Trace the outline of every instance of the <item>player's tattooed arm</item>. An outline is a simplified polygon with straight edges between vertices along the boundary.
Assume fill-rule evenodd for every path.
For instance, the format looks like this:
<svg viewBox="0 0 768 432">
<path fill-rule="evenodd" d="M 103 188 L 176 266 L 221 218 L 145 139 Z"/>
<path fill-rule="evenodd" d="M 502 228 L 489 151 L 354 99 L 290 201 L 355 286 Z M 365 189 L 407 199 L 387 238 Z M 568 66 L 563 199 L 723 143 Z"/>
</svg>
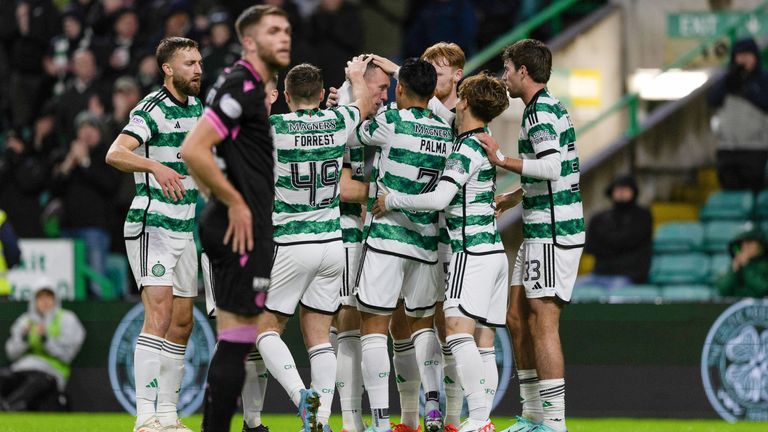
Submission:
<svg viewBox="0 0 768 432">
<path fill-rule="evenodd" d="M 124 172 L 148 172 L 152 174 L 161 186 L 163 194 L 166 198 L 176 201 L 183 199 L 186 192 L 182 180 L 187 177 L 180 174 L 173 169 L 164 165 L 152 159 L 138 155 L 133 152 L 140 144 L 136 138 L 130 135 L 124 134 L 119 134 L 108 150 L 106 157 L 106 163 Z"/>
</svg>

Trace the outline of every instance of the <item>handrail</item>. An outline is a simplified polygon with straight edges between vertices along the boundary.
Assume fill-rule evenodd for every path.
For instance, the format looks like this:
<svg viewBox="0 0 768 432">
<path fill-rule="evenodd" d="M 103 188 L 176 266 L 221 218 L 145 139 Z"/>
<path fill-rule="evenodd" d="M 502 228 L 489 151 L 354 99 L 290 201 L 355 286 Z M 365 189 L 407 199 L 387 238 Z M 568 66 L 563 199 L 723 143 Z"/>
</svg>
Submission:
<svg viewBox="0 0 768 432">
<path fill-rule="evenodd" d="M 531 32 L 552 19 L 557 17 L 567 9 L 579 1 L 577 0 L 559 0 L 505 34 L 501 36 L 467 61 L 464 68 L 464 74 L 468 75 L 479 67 L 502 51 L 507 46 L 517 40 L 527 38 Z"/>
</svg>

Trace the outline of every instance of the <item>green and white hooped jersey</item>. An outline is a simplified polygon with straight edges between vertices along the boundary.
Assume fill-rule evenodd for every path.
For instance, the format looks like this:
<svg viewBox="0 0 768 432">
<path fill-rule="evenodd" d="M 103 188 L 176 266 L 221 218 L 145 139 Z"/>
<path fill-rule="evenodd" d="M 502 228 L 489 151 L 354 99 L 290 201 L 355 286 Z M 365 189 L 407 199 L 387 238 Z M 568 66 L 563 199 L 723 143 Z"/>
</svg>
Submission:
<svg viewBox="0 0 768 432">
<path fill-rule="evenodd" d="M 141 144 L 134 150 L 135 154 L 149 158 L 175 170 L 179 174 L 186 176 L 182 181 L 186 191 L 184 198 L 178 201 L 166 198 L 159 183 L 151 173 L 138 172 L 134 173 L 136 193 L 126 217 L 124 228 L 124 237 L 129 238 L 136 238 L 142 235 L 146 227 L 159 228 L 176 237 L 192 236 L 195 223 L 195 208 L 198 197 L 198 190 L 196 185 L 180 155 L 180 149 L 185 136 L 196 124 L 202 113 L 202 103 L 197 97 L 189 96 L 186 104 L 179 101 L 163 86 L 161 89 L 146 96 L 130 114 L 129 121 L 121 133 L 134 137 Z"/>
<path fill-rule="evenodd" d="M 474 136 L 479 133 L 488 132 L 484 127 L 460 134 L 456 139 L 444 170 L 442 180 L 453 182 L 460 189 L 445 209 L 446 223 L 449 231 L 451 248 L 453 253 L 463 252 L 468 254 L 481 255 L 505 252 L 496 224 L 494 196 L 496 188 L 496 167 L 489 162 L 485 151 Z"/>
<path fill-rule="evenodd" d="M 414 108 L 407 109 L 389 109 L 379 114 L 373 119 L 362 124 L 357 130 L 357 139 L 365 145 L 377 146 L 371 177 L 368 205 L 369 214 L 378 195 L 394 191 L 410 195 L 432 191 L 440 179 L 453 137 L 452 127 L 428 109 Z M 366 246 L 376 251 L 429 263 L 437 263 L 438 233 L 438 212 L 422 211 L 392 210 L 382 217 L 372 218 L 368 215 L 363 235 Z"/>
<path fill-rule="evenodd" d="M 554 182 L 521 175 L 521 182 L 524 193 L 523 206 L 523 236 L 526 241 L 550 243 L 563 247 L 583 247 L 585 239 L 585 228 L 579 182 L 579 160 L 575 143 L 575 131 L 569 115 L 561 103 L 549 94 L 546 89 L 542 89 L 532 100 L 524 111 L 521 130 L 518 142 L 519 156 L 524 160 L 534 160 L 555 153 L 559 153 L 561 162 L 560 177 Z"/>
<path fill-rule="evenodd" d="M 362 204 L 341 202 L 340 205 L 342 237 L 345 246 L 350 246 L 359 245 L 362 241 L 362 229 L 363 225 L 362 216 Z M 364 147 L 355 139 L 348 140 L 343 159 L 343 167 L 352 169 L 352 179 L 361 182 L 365 182 L 365 162 Z"/>
<path fill-rule="evenodd" d="M 269 116 L 275 149 L 275 196 L 272 216 L 275 243 L 280 244 L 314 243 L 341 240 L 339 180 L 347 142 L 361 120 L 359 110 L 351 105 L 326 110 L 314 109 Z"/>
</svg>

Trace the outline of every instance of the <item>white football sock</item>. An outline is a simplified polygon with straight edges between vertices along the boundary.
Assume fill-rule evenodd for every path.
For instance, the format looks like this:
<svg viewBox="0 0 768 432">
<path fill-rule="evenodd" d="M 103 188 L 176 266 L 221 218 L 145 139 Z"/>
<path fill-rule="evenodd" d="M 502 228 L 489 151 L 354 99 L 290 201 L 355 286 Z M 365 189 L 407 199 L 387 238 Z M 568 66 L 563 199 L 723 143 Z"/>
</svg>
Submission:
<svg viewBox="0 0 768 432">
<path fill-rule="evenodd" d="M 381 429 L 389 429 L 389 380 L 390 369 L 389 356 L 387 350 L 387 336 L 383 334 L 370 334 L 361 337 L 362 363 L 362 373 L 365 387 L 368 393 L 372 414 L 372 426 Z"/>
<path fill-rule="evenodd" d="M 158 385 L 157 407 L 156 411 L 158 419 L 163 426 L 171 426 L 175 425 L 178 419 L 177 407 L 183 375 L 184 367 L 184 357 L 186 349 L 186 345 L 177 344 L 164 339 L 160 359 L 160 367 L 158 379 Z"/>
<path fill-rule="evenodd" d="M 393 340 L 393 364 L 396 377 L 395 379 L 398 390 L 400 401 L 400 412 L 401 410 L 400 422 L 413 429 L 419 428 L 419 392 L 421 384 L 415 349 L 411 339 L 404 339 L 402 340 Z"/>
<path fill-rule="evenodd" d="M 464 393 L 468 403 L 469 413 L 469 419 L 475 422 L 485 422 L 487 419 L 487 412 L 485 398 L 485 387 L 484 383 L 485 369 L 473 336 L 467 333 L 459 333 L 446 337 L 446 343 L 451 349 L 456 360 L 460 377 L 460 381 L 464 389 Z"/>
<path fill-rule="evenodd" d="M 564 378 L 557 379 L 539 380 L 539 392 L 542 403 L 543 411 L 543 424 L 556 431 L 566 431 L 565 412 L 565 383 Z"/>
<path fill-rule="evenodd" d="M 479 350 L 485 369 L 485 382 L 486 404 L 489 419 L 492 410 L 499 379 L 496 359 L 495 348 L 480 348 Z"/>
<path fill-rule="evenodd" d="M 442 358 L 440 342 L 435 332 L 432 328 L 418 330 L 412 334 L 412 339 L 416 354 L 416 359 L 420 374 L 426 398 L 425 409 L 425 414 L 433 410 L 439 410 L 439 400 L 440 382 L 442 378 L 442 371 L 441 362 Z"/>
<path fill-rule="evenodd" d="M 308 349 L 311 371 L 311 388 L 317 392 L 320 398 L 320 406 L 318 410 L 318 421 L 324 425 L 327 424 L 331 413 L 331 405 L 333 401 L 337 364 L 337 360 L 332 345 L 328 343 L 313 346 Z"/>
<path fill-rule="evenodd" d="M 446 404 L 445 421 L 445 425 L 452 424 L 459 427 L 460 422 L 460 418 L 463 402 L 463 392 L 460 382 L 455 358 L 449 347 L 446 344 L 442 346 L 444 379 L 443 380 L 444 384 Z"/>
<path fill-rule="evenodd" d="M 160 353 L 162 349 L 163 338 L 146 333 L 141 333 L 138 337 L 134 354 L 134 376 L 136 391 L 136 395 L 137 417 L 136 424 L 139 425 L 144 423 L 155 415 L 155 403 L 157 396 L 159 383 L 158 379 L 160 370 Z"/>
<path fill-rule="evenodd" d="M 288 348 L 282 340 L 277 332 L 271 331 L 260 334 L 257 339 L 256 344 L 258 350 L 261 354 L 270 373 L 284 388 L 295 405 L 298 407 L 301 400 L 301 390 L 306 389 L 296 368 L 294 360 Z"/>
<path fill-rule="evenodd" d="M 260 354 L 254 345 L 248 355 L 245 366 L 246 376 L 241 396 L 245 423 L 252 429 L 262 424 L 261 416 L 268 379 L 268 375 L 266 365 Z"/>
<path fill-rule="evenodd" d="M 362 417 L 362 395 L 364 390 L 361 366 L 362 359 L 360 335 L 359 329 L 342 333 L 338 337 L 336 383 L 341 406 L 343 423 L 342 428 L 352 432 L 362 432 L 364 428 Z"/>
<path fill-rule="evenodd" d="M 539 393 L 539 381 L 536 369 L 527 369 L 523 370 L 518 370 L 518 375 L 520 386 L 520 396 L 522 407 L 522 416 L 535 423 L 539 423 L 543 421 L 543 408 Z"/>
</svg>

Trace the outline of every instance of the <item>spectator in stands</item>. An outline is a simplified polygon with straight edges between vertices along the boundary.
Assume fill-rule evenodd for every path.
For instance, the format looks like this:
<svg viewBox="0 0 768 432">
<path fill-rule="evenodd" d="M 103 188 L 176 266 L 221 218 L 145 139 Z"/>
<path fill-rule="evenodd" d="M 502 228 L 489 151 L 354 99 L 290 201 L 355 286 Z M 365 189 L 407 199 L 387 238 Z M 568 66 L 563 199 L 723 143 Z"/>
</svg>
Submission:
<svg viewBox="0 0 768 432">
<path fill-rule="evenodd" d="M 579 279 L 579 284 L 601 285 L 607 288 L 615 288 L 634 283 L 643 283 L 647 281 L 652 255 L 652 217 L 649 210 L 637 204 L 638 188 L 636 180 L 632 176 L 622 175 L 615 178 L 607 188 L 605 192 L 613 204 L 612 208 L 595 214 L 590 221 L 586 234 L 585 252 L 595 256 L 595 265 L 593 273 Z"/>
<path fill-rule="evenodd" d="M 109 87 L 99 79 L 97 64 L 93 51 L 89 49 L 78 49 L 73 55 L 71 62 L 71 69 L 74 75 L 69 84 L 67 90 L 60 96 L 57 114 L 57 128 L 67 143 L 74 138 L 75 117 L 82 111 L 91 110 L 93 114 L 101 115 L 108 104 L 109 93 Z"/>
<path fill-rule="evenodd" d="M 226 11 L 220 10 L 215 10 L 209 16 L 209 22 L 210 44 L 201 50 L 203 61 L 202 88 L 200 93 L 203 97 L 207 94 L 207 90 L 211 87 L 224 68 L 231 66 L 240 58 L 242 48 L 233 34 L 229 15 Z"/>
<path fill-rule="evenodd" d="M 142 95 L 150 93 L 158 89 L 162 84 L 162 82 L 157 64 L 157 61 L 153 50 L 151 54 L 146 54 L 140 59 L 139 63 L 138 72 L 136 78 L 141 88 L 141 93 Z"/>
<path fill-rule="evenodd" d="M 113 32 L 97 41 L 94 49 L 97 54 L 98 62 L 103 69 L 105 78 L 113 79 L 125 75 L 135 75 L 138 65 L 138 60 L 144 48 L 144 43 L 140 41 L 138 16 L 134 10 L 126 8 L 114 13 Z"/>
<path fill-rule="evenodd" d="M 726 75 L 712 87 L 708 96 L 709 103 L 719 110 L 713 124 L 718 139 L 717 154 L 717 170 L 721 186 L 726 189 L 750 189 L 756 191 L 764 187 L 766 164 L 768 160 L 768 73 L 762 69 L 759 48 L 753 39 L 741 39 L 733 45 L 730 64 Z"/>
<path fill-rule="evenodd" d="M 717 280 L 716 287 L 722 296 L 747 297 L 754 297 L 758 298 L 768 296 L 768 241 L 763 233 L 757 229 L 743 233 L 732 240 L 729 245 L 729 251 L 732 257 L 731 267 L 727 273 Z"/>
<path fill-rule="evenodd" d="M 18 240 L 11 223 L 8 221 L 7 214 L 0 208 L 0 296 L 6 296 L 11 294 L 11 287 L 10 282 L 7 277 L 7 272 L 21 261 L 21 252 L 18 245 Z"/>
<path fill-rule="evenodd" d="M 137 82 L 132 77 L 124 76 L 116 80 L 113 88 L 112 99 L 113 111 L 107 117 L 105 127 L 105 136 L 107 141 L 114 139 L 122 130 L 128 122 L 130 110 L 137 106 L 142 96 Z M 119 185 L 112 201 L 110 220 L 109 224 L 111 241 L 111 252 L 125 254 L 125 244 L 123 234 L 123 223 L 135 193 L 135 184 L 133 175 L 115 171 L 114 175 L 118 178 Z"/>
<path fill-rule="evenodd" d="M 110 246 L 109 224 L 113 198 L 119 186 L 120 178 L 105 162 L 108 143 L 103 136 L 101 121 L 89 112 L 83 112 L 76 117 L 77 135 L 70 145 L 69 151 L 63 161 L 54 168 L 53 190 L 62 201 L 63 211 L 61 225 L 65 236 L 85 240 L 88 257 L 88 264 L 95 272 L 104 275 L 106 267 L 106 261 Z M 101 288 L 96 284 L 90 284 L 92 295 L 101 297 Z"/>
<path fill-rule="evenodd" d="M 403 53 L 403 58 L 419 57 L 426 48 L 438 42 L 445 41 L 450 41 L 459 45 L 468 57 L 474 52 L 477 24 L 474 7 L 470 0 L 410 0 L 408 4 L 403 39 L 404 44 Z"/>
<path fill-rule="evenodd" d="M 66 80 L 68 77 L 70 60 L 76 50 L 89 47 L 91 42 L 91 35 L 89 30 L 83 28 L 83 19 L 78 8 L 70 4 L 65 10 L 62 16 L 62 23 L 63 33 L 53 38 L 50 43 L 47 55 L 43 58 L 43 64 L 48 75 L 56 80 L 53 90 L 53 95 L 58 96 L 64 92 L 66 88 Z"/>
<path fill-rule="evenodd" d="M 85 336 L 85 330 L 75 314 L 62 308 L 56 294 L 54 285 L 49 279 L 41 278 L 34 288 L 34 295 L 30 298 L 28 311 L 17 318 L 11 328 L 10 336 L 5 345 L 6 354 L 12 363 L 9 369 L 0 370 L 0 411 L 49 410 L 57 405 L 66 405 L 61 401 L 70 373 L 70 365 L 82 346 Z M 53 399 L 53 404 L 45 403 Z"/>
<path fill-rule="evenodd" d="M 40 194 L 45 190 L 49 176 L 49 168 L 45 157 L 41 152 L 36 150 L 33 143 L 25 142 L 19 134 L 12 131 L 6 135 L 6 143 L 5 158 L 0 160 L 0 207 L 6 209 L 8 219 L 13 225 L 17 233 L 23 237 L 43 237 L 41 218 Z M 52 123 L 51 116 L 44 116 L 36 121 L 36 127 L 42 123 Z"/>
<path fill-rule="evenodd" d="M 31 125 L 42 102 L 48 98 L 49 87 L 43 65 L 42 59 L 48 50 L 50 40 L 56 35 L 60 33 L 61 23 L 58 12 L 50 0 L 23 0 L 18 2 L 15 10 L 17 31 L 11 40 L 12 46 L 10 50 L 9 61 L 12 70 L 10 85 L 11 110 L 13 119 L 13 125 L 17 128 L 27 127 Z"/>
<path fill-rule="evenodd" d="M 310 18 L 309 25 L 308 40 L 311 46 L 312 63 L 320 68 L 323 73 L 324 82 L 336 86 L 344 82 L 345 78 L 344 70 L 349 59 L 360 53 L 363 47 L 364 35 L 362 21 L 358 5 L 342 0 L 322 0 L 318 8 Z"/>
</svg>

